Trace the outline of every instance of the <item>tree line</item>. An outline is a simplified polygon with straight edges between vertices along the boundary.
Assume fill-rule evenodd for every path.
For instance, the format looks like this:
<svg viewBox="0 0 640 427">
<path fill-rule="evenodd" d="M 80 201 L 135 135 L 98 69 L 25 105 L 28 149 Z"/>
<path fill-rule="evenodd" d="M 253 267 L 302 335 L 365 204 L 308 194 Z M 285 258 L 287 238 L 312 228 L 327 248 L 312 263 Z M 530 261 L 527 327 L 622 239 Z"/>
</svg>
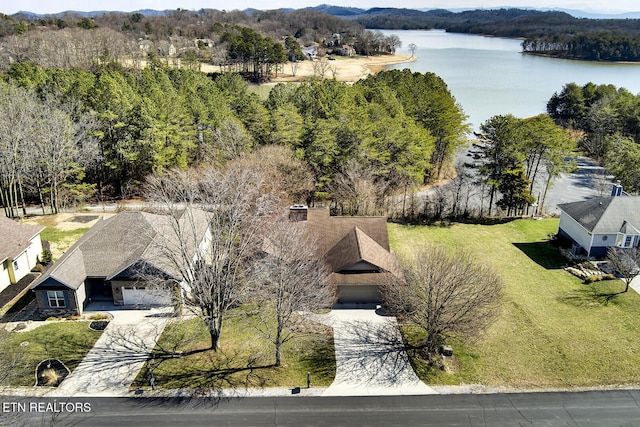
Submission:
<svg viewBox="0 0 640 427">
<path fill-rule="evenodd" d="M 547 112 L 555 122 L 575 133 L 579 140 L 580 147 L 586 154 L 599 160 L 609 172 L 616 176 L 629 191 L 640 191 L 640 97 L 623 88 L 617 88 L 612 85 L 599 85 L 588 83 L 582 86 L 573 83 L 565 84 L 561 91 L 554 94 L 547 104 Z"/>
<path fill-rule="evenodd" d="M 57 210 L 62 206 L 88 199 L 100 200 L 136 196 L 146 176 L 175 168 L 224 163 L 265 146 L 279 146 L 291 151 L 291 159 L 306 164 L 312 179 L 297 179 L 307 188 L 291 190 L 291 202 L 311 202 L 315 199 L 330 197 L 337 179 L 356 169 L 367 174 L 374 202 L 367 213 L 384 211 L 390 195 L 403 186 L 413 186 L 435 179 L 456 150 L 465 140 L 465 116 L 441 79 L 432 73 L 422 74 L 405 70 L 384 72 L 352 85 L 331 80 L 276 85 L 263 102 L 238 73 L 229 73 L 209 76 L 194 70 L 169 68 L 160 63 L 152 63 L 145 69 L 125 69 L 116 63 L 100 66 L 96 71 L 47 69 L 28 63 L 14 63 L 4 76 L 2 106 L 7 112 L 0 117 L 1 179 L 9 216 L 16 216 L 27 202 L 38 202 Z M 45 157 L 35 145 L 50 141 L 49 152 Z M 346 212 L 355 213 L 351 203 L 341 202 Z M 52 156 L 52 172 L 45 168 L 47 156 Z M 25 103 L 24 114 L 10 113 Z M 56 112 L 40 113 L 34 106 Z"/>
<path fill-rule="evenodd" d="M 614 33 L 600 32 L 585 34 L 567 34 L 559 36 L 534 38 L 527 39 L 522 42 L 523 52 L 537 54 L 541 54 L 564 58 L 597 61 L 621 61 L 636 62 L 640 61 L 640 37 Z"/>
<path fill-rule="evenodd" d="M 393 213 L 394 218 L 401 221 L 424 222 L 463 220 L 474 218 L 505 217 L 543 214 L 548 191 L 561 173 L 570 172 L 575 166 L 576 135 L 557 124 L 546 114 L 525 118 L 520 118 L 507 114 L 493 116 L 482 124 L 479 132 L 474 132 L 476 138 L 468 149 L 464 158 L 459 158 L 445 175 L 449 178 L 447 182 L 429 189 L 418 191 L 411 189 L 402 196 L 402 207 Z"/>
<path fill-rule="evenodd" d="M 640 28 L 637 19 L 580 19 L 563 12 L 526 10 L 520 9 L 478 10 L 455 13 L 443 10 L 422 11 L 387 8 L 374 8 L 355 16 L 354 20 L 367 28 L 394 29 L 444 29 L 449 32 L 487 35 L 525 39 L 522 44 L 524 52 L 550 55 L 573 59 L 604 61 L 640 61 Z"/>
</svg>

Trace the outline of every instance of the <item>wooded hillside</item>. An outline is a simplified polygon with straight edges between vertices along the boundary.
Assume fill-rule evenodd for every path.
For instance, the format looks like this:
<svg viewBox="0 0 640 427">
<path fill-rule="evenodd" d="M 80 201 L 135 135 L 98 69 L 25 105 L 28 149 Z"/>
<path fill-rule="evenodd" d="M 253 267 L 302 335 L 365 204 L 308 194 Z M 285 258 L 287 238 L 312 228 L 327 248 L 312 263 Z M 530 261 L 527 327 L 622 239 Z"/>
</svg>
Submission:
<svg viewBox="0 0 640 427">
<path fill-rule="evenodd" d="M 443 81 L 437 75 L 395 71 L 385 72 L 353 85 L 330 80 L 275 86 L 266 101 L 262 101 L 237 72 L 210 77 L 198 71 L 170 68 L 157 63 L 143 69 L 126 69 L 114 62 L 89 71 L 78 69 L 45 69 L 29 63 L 13 63 L 0 87 L 3 97 L 0 103 L 0 172 L 3 201 L 9 216 L 20 214 L 19 207 L 28 201 L 50 205 L 53 210 L 91 198 L 95 200 L 135 196 L 147 175 L 175 168 L 182 169 L 208 164 L 223 164 L 270 147 L 279 149 L 281 154 L 261 154 L 255 158 L 256 167 L 265 167 L 267 157 L 275 171 L 290 170 L 289 176 L 276 180 L 292 182 L 285 192 L 289 202 L 311 202 L 317 197 L 334 197 L 340 193 L 335 183 L 348 176 L 368 186 L 369 213 L 382 211 L 389 196 L 402 186 L 420 184 L 434 178 L 465 139 L 465 117 Z M 345 210 L 355 209 L 348 200 L 343 203 Z"/>
</svg>

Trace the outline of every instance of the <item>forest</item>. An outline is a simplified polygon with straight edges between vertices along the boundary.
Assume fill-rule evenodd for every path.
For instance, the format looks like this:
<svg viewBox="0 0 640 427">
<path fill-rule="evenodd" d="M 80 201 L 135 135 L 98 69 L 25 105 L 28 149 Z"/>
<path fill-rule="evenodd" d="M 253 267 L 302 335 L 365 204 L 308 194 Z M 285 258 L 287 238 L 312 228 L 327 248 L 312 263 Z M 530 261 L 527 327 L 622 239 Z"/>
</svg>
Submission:
<svg viewBox="0 0 640 427">
<path fill-rule="evenodd" d="M 640 19 L 594 19 L 576 18 L 564 12 L 542 11 L 518 9 L 478 10 L 455 13 L 444 10 L 421 11 L 389 8 L 374 8 L 355 16 L 354 20 L 367 28 L 390 29 L 444 29 L 449 32 L 488 35 L 515 38 L 523 38 L 523 51 L 527 53 L 548 55 L 572 59 L 600 61 L 640 61 Z"/>
<path fill-rule="evenodd" d="M 588 155 L 600 161 L 607 171 L 618 178 L 629 192 L 636 192 L 640 190 L 640 95 L 634 94 L 623 88 L 617 88 L 612 85 L 597 85 L 591 82 L 582 86 L 573 83 L 565 84 L 561 91 L 553 95 L 547 105 L 548 114 L 557 123 L 574 133 L 578 139 L 580 148 Z"/>
<path fill-rule="evenodd" d="M 524 214 L 535 199 L 542 203 L 551 182 L 571 165 L 567 161 L 579 136 L 573 122 L 559 120 L 554 114 L 522 120 L 508 115 L 493 117 L 482 126 L 473 161 L 464 167 L 452 164 L 455 153 L 469 142 L 466 116 L 440 76 L 406 71 L 384 71 L 352 84 L 317 78 L 298 84 L 276 84 L 263 100 L 247 81 L 265 82 L 287 61 L 302 61 L 305 39 L 325 34 L 324 48 L 350 41 L 366 54 L 391 53 L 400 43 L 396 38 L 366 31 L 352 22 L 315 11 L 222 12 L 176 10 L 158 16 L 110 13 L 90 18 L 73 15 L 43 18 L 25 17 L 26 21 L 2 16 L 7 34 L 2 38 L 3 52 L 12 58 L 4 61 L 0 90 L 0 200 L 8 216 L 23 216 L 25 205 L 35 203 L 52 212 L 89 201 L 99 202 L 139 196 L 149 176 L 243 160 L 265 171 L 290 203 L 330 203 L 336 213 L 351 215 L 398 215 L 410 219 Z M 423 185 L 454 177 L 447 193 L 419 203 L 415 196 Z M 220 72 L 206 74 L 197 70 L 203 60 L 219 65 Z M 479 207 L 468 203 L 473 196 L 482 199 Z M 518 17 L 524 12 L 515 10 L 509 13 Z M 593 145 L 586 137 L 580 144 Z"/>
<path fill-rule="evenodd" d="M 365 55 L 393 53 L 397 45 L 384 40 L 380 33 L 364 29 L 443 29 L 450 32 L 488 35 L 523 39 L 523 52 L 548 55 L 572 59 L 603 61 L 640 61 L 640 19 L 596 19 L 576 18 L 564 12 L 516 9 L 477 10 L 456 12 L 440 9 L 427 11 L 393 8 L 372 8 L 367 10 L 322 5 L 314 8 L 297 9 L 229 11 L 210 9 L 192 11 L 181 9 L 151 13 L 98 13 L 88 16 L 69 13 L 48 16 L 0 15 L 1 56 L 30 61 L 46 66 L 39 58 L 44 55 L 43 43 L 56 45 L 57 51 L 64 52 L 71 49 L 68 45 L 73 44 L 74 49 L 101 55 L 108 53 L 119 58 L 125 55 L 136 63 L 141 61 L 148 52 L 167 59 L 174 48 L 176 58 L 193 57 L 219 65 L 230 61 L 225 46 L 219 40 L 235 28 L 249 28 L 263 36 L 278 41 L 290 36 L 303 47 L 317 43 L 330 49 L 335 43 L 331 35 L 340 34 L 340 45 L 352 46 L 356 53 Z"/>
<path fill-rule="evenodd" d="M 348 172 L 367 177 L 376 190 L 370 209 L 380 212 L 385 208 L 385 199 L 401 186 L 422 184 L 436 177 L 466 139 L 465 116 L 441 79 L 437 75 L 395 71 L 384 72 L 352 85 L 330 80 L 319 80 L 298 84 L 277 84 L 264 102 L 251 90 L 248 84 L 237 72 L 211 76 L 194 70 L 170 68 L 159 63 L 143 69 L 126 69 L 114 62 L 92 71 L 77 69 L 47 69 L 28 63 L 13 63 L 5 75 L 1 88 L 0 117 L 0 177 L 2 185 L 2 202 L 9 216 L 21 215 L 21 207 L 28 203 L 38 203 L 55 211 L 74 203 L 136 196 L 146 176 L 171 170 L 225 162 L 268 147 L 278 147 L 277 169 L 299 171 L 288 192 L 290 202 L 309 202 L 338 193 L 334 188 L 338 177 Z"/>
</svg>

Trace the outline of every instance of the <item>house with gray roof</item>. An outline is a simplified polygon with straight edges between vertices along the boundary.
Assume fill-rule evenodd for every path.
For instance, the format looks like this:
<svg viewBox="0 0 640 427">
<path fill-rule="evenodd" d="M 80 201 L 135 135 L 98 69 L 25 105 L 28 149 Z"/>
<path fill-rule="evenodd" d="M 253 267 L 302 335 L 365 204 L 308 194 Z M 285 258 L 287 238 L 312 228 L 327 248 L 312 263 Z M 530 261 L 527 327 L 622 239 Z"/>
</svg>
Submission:
<svg viewBox="0 0 640 427">
<path fill-rule="evenodd" d="M 0 273 L 0 292 L 13 284 L 15 284 L 29 273 L 37 264 L 43 251 L 40 234 L 44 227 L 19 223 L 3 216 L 0 216 L 0 262 L 2 266 Z"/>
<path fill-rule="evenodd" d="M 40 314 L 44 317 L 55 315 L 70 315 L 80 313 L 90 301 L 107 301 L 119 305 L 169 305 L 184 276 L 184 266 L 176 264 L 183 257 L 173 257 L 171 253 L 194 252 L 186 255 L 196 259 L 196 249 L 205 251 L 212 238 L 207 217 L 203 211 L 188 209 L 172 215 L 138 212 L 124 212 L 98 222 L 84 235 L 32 286 Z"/>
<path fill-rule="evenodd" d="M 557 205 L 561 211 L 558 235 L 567 239 L 573 244 L 573 253 L 586 255 L 592 257 L 601 257 L 606 255 L 609 247 L 627 248 L 638 247 L 640 243 L 640 196 L 622 196 L 597 198 L 576 202 Z"/>
<path fill-rule="evenodd" d="M 318 252 L 325 260 L 331 272 L 328 281 L 336 287 L 338 303 L 380 303 L 380 287 L 391 280 L 397 269 L 396 257 L 390 251 L 386 217 L 354 217 L 331 216 L 328 209 L 309 209 L 305 206 L 296 206 L 291 209 L 290 219 L 295 220 L 305 220 L 310 231 L 317 239 L 319 247 Z"/>
</svg>

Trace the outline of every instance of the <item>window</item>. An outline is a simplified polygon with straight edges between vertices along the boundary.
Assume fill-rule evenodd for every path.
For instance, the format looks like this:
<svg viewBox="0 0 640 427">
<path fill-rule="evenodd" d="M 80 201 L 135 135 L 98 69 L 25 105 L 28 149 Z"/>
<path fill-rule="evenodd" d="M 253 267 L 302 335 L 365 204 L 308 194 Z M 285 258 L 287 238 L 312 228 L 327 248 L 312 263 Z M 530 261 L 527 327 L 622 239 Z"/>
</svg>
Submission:
<svg viewBox="0 0 640 427">
<path fill-rule="evenodd" d="M 17 271 L 19 269 L 19 265 L 17 261 L 13 261 L 13 267 L 14 271 Z"/>
<path fill-rule="evenodd" d="M 624 247 L 631 247 L 633 240 L 633 236 L 627 235 L 626 237 L 625 235 Z"/>
<path fill-rule="evenodd" d="M 48 291 L 47 294 L 49 305 L 50 307 L 55 308 L 62 308 L 66 307 L 64 295 L 64 291 Z"/>
</svg>

